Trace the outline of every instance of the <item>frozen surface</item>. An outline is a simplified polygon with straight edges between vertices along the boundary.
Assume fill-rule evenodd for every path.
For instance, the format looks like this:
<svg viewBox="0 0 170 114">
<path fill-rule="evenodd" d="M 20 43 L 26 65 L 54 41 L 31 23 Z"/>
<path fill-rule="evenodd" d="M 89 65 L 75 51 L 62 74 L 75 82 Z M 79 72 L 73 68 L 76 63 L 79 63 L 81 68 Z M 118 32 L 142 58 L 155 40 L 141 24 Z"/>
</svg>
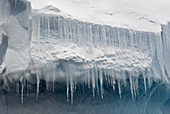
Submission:
<svg viewBox="0 0 170 114">
<path fill-rule="evenodd" d="M 40 9 L 47 6 L 48 5 L 53 5 L 57 8 L 58 8 L 67 14 L 70 14 L 72 18 L 87 22 L 97 23 L 98 24 L 109 25 L 118 27 L 131 28 L 137 30 L 147 31 L 160 32 L 161 30 L 161 24 L 165 24 L 170 20 L 170 16 L 169 11 L 170 13 L 170 7 L 169 9 L 170 2 L 167 0 L 135 0 L 137 1 L 131 0 L 105 0 L 107 1 L 99 0 L 52 0 L 48 0 L 45 2 L 41 2 L 41 0 L 30 0 L 33 7 L 33 9 Z"/>
</svg>

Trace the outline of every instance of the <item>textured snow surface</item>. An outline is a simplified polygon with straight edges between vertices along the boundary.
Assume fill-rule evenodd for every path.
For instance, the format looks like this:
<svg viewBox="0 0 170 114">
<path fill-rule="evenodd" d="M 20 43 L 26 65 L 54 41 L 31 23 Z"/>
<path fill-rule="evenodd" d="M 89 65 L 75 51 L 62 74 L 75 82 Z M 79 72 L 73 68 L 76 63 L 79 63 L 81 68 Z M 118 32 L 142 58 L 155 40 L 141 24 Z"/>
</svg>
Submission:
<svg viewBox="0 0 170 114">
<path fill-rule="evenodd" d="M 45 7 L 49 5 L 52 5 L 64 12 L 65 14 L 69 14 L 72 18 L 87 22 L 96 23 L 98 24 L 109 25 L 116 27 L 131 28 L 136 30 L 147 31 L 160 32 L 161 30 L 161 24 L 166 24 L 170 19 L 170 2 L 167 0 L 127 0 L 76 0 L 46 0 L 46 2 L 42 2 L 42 0 L 28 0 L 31 2 L 33 9 L 40 9 Z M 46 13 L 50 13 L 47 10 Z"/>
<path fill-rule="evenodd" d="M 45 64 L 56 62 L 60 60 L 72 60 L 79 63 L 92 63 L 96 64 L 100 67 L 106 69 L 113 69 L 117 71 L 131 71 L 129 72 L 138 71 L 146 70 L 145 69 L 150 67 L 152 63 L 152 59 L 150 55 L 147 53 L 143 53 L 143 52 L 125 49 L 121 49 L 116 47 L 111 47 L 107 48 L 99 47 L 98 48 L 86 46 L 79 46 L 66 40 L 54 40 L 47 39 L 49 40 L 42 40 L 38 45 L 36 42 L 32 43 L 31 51 L 31 55 L 37 63 L 41 63 Z"/>
</svg>

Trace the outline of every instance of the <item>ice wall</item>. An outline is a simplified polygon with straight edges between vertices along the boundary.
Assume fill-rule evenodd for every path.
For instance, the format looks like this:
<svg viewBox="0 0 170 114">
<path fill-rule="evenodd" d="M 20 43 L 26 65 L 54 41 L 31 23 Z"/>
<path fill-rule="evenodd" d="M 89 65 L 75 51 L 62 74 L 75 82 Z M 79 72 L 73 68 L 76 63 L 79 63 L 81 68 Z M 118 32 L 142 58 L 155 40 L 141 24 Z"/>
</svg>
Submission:
<svg viewBox="0 0 170 114">
<path fill-rule="evenodd" d="M 122 86 L 126 87 L 129 85 L 131 92 L 132 99 L 139 99 L 143 92 L 139 88 L 141 81 L 139 85 L 140 76 L 142 76 L 143 82 L 144 93 L 147 93 L 146 98 L 144 102 L 147 104 L 153 96 L 156 96 L 155 102 L 158 104 L 155 109 L 159 110 L 163 103 L 167 100 L 168 92 L 168 84 L 166 87 L 165 92 L 163 89 L 164 97 L 165 99 L 160 102 L 157 102 L 160 97 L 157 92 L 154 92 L 161 83 L 169 84 L 169 76 L 166 69 L 168 68 L 165 64 L 169 63 L 168 62 L 169 55 L 167 55 L 167 48 L 169 44 L 168 37 L 168 33 L 167 26 L 162 28 L 162 33 L 154 33 L 150 32 L 138 31 L 127 29 L 98 25 L 86 22 L 81 22 L 77 20 L 73 19 L 67 15 L 66 16 L 59 10 L 53 14 L 47 14 L 43 12 L 35 12 L 31 18 L 32 36 L 32 43 L 31 54 L 34 60 L 41 63 L 47 63 L 45 64 L 56 62 L 58 67 L 62 67 L 62 70 L 57 70 L 59 76 L 67 77 L 67 101 L 70 97 L 73 104 L 73 94 L 76 90 L 76 86 L 79 81 L 82 81 L 82 76 L 86 86 L 93 89 L 93 96 L 100 93 L 102 99 L 104 95 L 103 84 L 109 84 L 113 89 L 118 88 L 120 98 L 123 91 Z M 36 53 L 43 50 L 41 49 L 44 48 L 43 52 L 49 56 L 45 56 L 40 53 Z M 104 50 L 105 53 L 100 52 L 96 53 L 97 50 Z M 90 50 L 93 54 L 85 52 L 84 50 Z M 157 85 L 152 85 L 153 81 L 159 84 Z M 64 60 L 70 61 L 72 62 L 60 62 Z M 149 109 L 152 109 L 147 108 L 148 112 L 153 112 Z M 54 50 L 50 53 L 48 52 L 50 49 Z M 134 63 L 129 60 L 138 61 Z M 57 80 L 57 78 L 53 78 L 52 80 Z M 133 53 L 136 55 L 129 56 Z M 89 57 L 83 55 L 91 55 Z M 60 42 L 66 42 L 65 44 Z M 47 74 L 43 72 L 43 74 L 49 75 Z M 128 83 L 127 79 L 129 79 L 129 83 Z M 146 104 L 145 108 L 148 106 Z M 128 53 L 129 50 L 131 53 Z M 48 42 L 50 45 L 49 47 Z"/>
<path fill-rule="evenodd" d="M 60 76 L 65 77 L 67 77 L 67 95 L 71 88 L 71 99 L 73 99 L 73 92 L 76 84 L 75 80 L 82 81 L 82 77 L 89 87 L 93 87 L 93 96 L 95 96 L 95 91 L 99 92 L 98 88 L 101 88 L 100 92 L 103 98 L 103 78 L 106 77 L 106 83 L 110 83 L 114 90 L 116 84 L 118 87 L 119 93 L 121 98 L 121 86 L 127 84 L 126 79 L 130 79 L 130 86 L 132 98 L 136 97 L 138 89 L 138 79 L 140 75 L 143 77 L 145 92 L 151 85 L 153 80 L 162 80 L 162 76 L 158 75 L 153 75 L 162 72 L 157 66 L 161 67 L 160 64 L 161 60 L 157 61 L 158 57 L 162 58 L 161 57 L 161 51 L 157 47 L 161 47 L 160 40 L 160 35 L 157 33 L 137 31 L 130 29 L 117 28 L 115 27 L 98 25 L 86 22 L 81 22 L 77 20 L 73 19 L 67 15 L 65 16 L 60 10 L 55 10 L 55 14 L 46 14 L 42 11 L 38 12 L 34 12 L 31 18 L 31 36 L 32 40 L 31 47 L 31 55 L 38 68 L 36 69 L 41 69 L 43 63 L 45 63 L 48 67 L 42 69 L 46 69 L 46 74 L 45 72 L 41 73 L 49 78 L 48 70 L 51 66 L 49 65 L 53 64 L 53 68 L 55 68 L 57 72 L 60 72 L 60 74 L 55 73 L 50 75 L 61 75 L 59 76 L 52 76 L 54 78 L 50 80 L 52 81 L 57 80 Z M 62 67 L 62 70 L 57 70 L 58 67 Z M 63 60 L 67 60 L 69 62 L 63 62 Z M 88 54 L 87 50 L 92 52 Z M 52 10 L 52 5 L 47 8 L 51 8 Z M 66 42 L 65 44 L 60 42 Z M 98 85 L 98 79 L 100 83 Z M 81 80 L 77 79 L 80 78 Z"/>
<path fill-rule="evenodd" d="M 164 71 L 166 76 L 169 77 L 170 75 L 169 76 L 170 72 L 170 69 L 169 71 L 170 67 L 169 63 L 170 59 L 170 31 L 169 33 L 170 29 L 170 23 L 166 24 L 168 25 L 162 25 L 162 30 L 161 34 L 162 42 L 162 48 L 164 49 L 162 49 L 164 64 Z"/>
<path fill-rule="evenodd" d="M 6 67 L 6 72 L 3 73 L 4 87 L 5 88 L 7 89 L 9 83 L 8 82 L 6 79 L 11 77 L 10 76 L 9 74 L 15 74 L 16 72 L 20 72 L 17 74 L 17 78 L 16 76 L 14 76 L 16 80 L 20 77 L 21 73 L 22 75 L 28 67 L 29 59 L 30 59 L 29 54 L 30 41 L 28 33 L 28 24 L 29 16 L 31 12 L 31 8 L 30 3 L 22 0 L 1 0 L 0 3 L 1 8 L 2 10 L 0 12 L 0 37 L 1 43 L 0 56 L 1 60 L 0 65 L 1 63 L 2 72 Z"/>
<path fill-rule="evenodd" d="M 5 10 L 0 10 L 0 39 L 1 37 L 0 50 L 0 67 L 2 79 L 4 81 L 3 88 L 7 90 L 14 89 L 17 93 L 21 93 L 21 102 L 24 103 L 24 93 L 29 93 L 33 87 L 36 88 L 36 98 L 38 101 L 38 95 L 40 91 L 40 84 L 41 80 L 46 80 L 46 89 L 49 90 L 55 91 L 55 87 L 56 83 L 61 82 L 66 84 L 67 101 L 71 100 L 71 104 L 73 104 L 74 94 L 76 91 L 78 85 L 83 85 L 82 87 L 92 88 L 94 98 L 97 95 L 104 99 L 104 86 L 112 87 L 113 90 L 118 91 L 121 99 L 126 87 L 129 91 L 133 100 L 137 100 L 143 96 L 147 97 L 141 104 L 144 102 L 147 104 L 151 98 L 156 101 L 158 100 L 151 97 L 156 96 L 159 92 L 154 90 L 162 84 L 166 84 L 166 89 L 164 92 L 166 97 L 157 107 L 158 110 L 168 98 L 169 92 L 169 81 L 170 67 L 169 63 L 170 59 L 170 24 L 162 25 L 162 32 L 160 33 L 147 32 L 101 25 L 85 22 L 74 19 L 69 15 L 64 13 L 60 10 L 52 6 L 48 6 L 40 11 L 35 10 L 32 14 L 30 3 L 23 0 L 0 0 L 0 7 L 4 7 Z"/>
</svg>

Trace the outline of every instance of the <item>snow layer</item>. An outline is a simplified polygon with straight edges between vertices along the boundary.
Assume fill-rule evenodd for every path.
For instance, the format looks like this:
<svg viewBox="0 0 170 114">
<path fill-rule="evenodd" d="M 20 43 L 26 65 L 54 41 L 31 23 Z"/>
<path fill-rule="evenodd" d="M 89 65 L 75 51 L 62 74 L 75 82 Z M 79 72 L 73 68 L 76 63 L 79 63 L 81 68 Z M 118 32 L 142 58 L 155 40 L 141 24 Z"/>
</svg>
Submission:
<svg viewBox="0 0 170 114">
<path fill-rule="evenodd" d="M 45 7 L 49 5 L 52 5 L 59 9 L 67 14 L 71 15 L 72 18 L 77 19 L 81 21 L 88 22 L 105 25 L 110 25 L 116 27 L 131 28 L 137 30 L 145 31 L 160 32 L 161 30 L 161 24 L 166 24 L 170 19 L 170 6 L 169 8 L 170 2 L 167 0 L 127 0 L 76 0 L 46 0 L 46 2 L 42 2 L 41 0 L 28 0 L 32 3 L 33 9 L 40 9 Z"/>
</svg>

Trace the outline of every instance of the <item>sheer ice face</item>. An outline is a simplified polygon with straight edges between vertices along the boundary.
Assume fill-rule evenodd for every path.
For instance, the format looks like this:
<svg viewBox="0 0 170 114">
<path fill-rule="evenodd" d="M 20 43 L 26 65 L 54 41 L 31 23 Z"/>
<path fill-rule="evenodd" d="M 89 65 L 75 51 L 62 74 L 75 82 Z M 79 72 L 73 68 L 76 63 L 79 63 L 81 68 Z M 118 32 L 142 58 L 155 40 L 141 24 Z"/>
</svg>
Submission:
<svg viewBox="0 0 170 114">
<path fill-rule="evenodd" d="M 73 102 L 74 94 L 78 87 L 84 86 L 92 89 L 93 97 L 100 94 L 101 98 L 104 98 L 105 94 L 104 89 L 106 85 L 119 92 L 120 98 L 127 92 L 130 92 L 132 99 L 137 101 L 144 96 L 146 97 L 141 105 L 149 103 L 150 98 L 159 92 L 155 92 L 155 88 L 159 87 L 159 85 L 164 84 L 166 89 L 163 93 L 166 93 L 159 103 L 159 105 L 155 105 L 158 111 L 168 98 L 170 66 L 169 64 L 170 58 L 170 24 L 165 24 L 169 18 L 169 14 L 160 13 L 163 18 L 158 17 L 157 14 L 150 12 L 145 12 L 149 7 L 143 5 L 141 1 L 135 2 L 130 1 L 134 7 L 129 7 L 124 0 L 119 2 L 115 0 L 106 2 L 107 8 L 103 8 L 101 5 L 102 1 L 83 1 L 84 5 L 79 5 L 82 7 L 81 12 L 85 12 L 84 14 L 80 14 L 77 9 L 80 6 L 72 7 L 79 3 L 82 3 L 82 1 L 73 0 L 72 2 L 65 0 L 60 3 L 59 0 L 49 0 L 40 8 L 36 7 L 35 1 L 28 2 L 24 0 L 0 0 L 0 8 L 5 9 L 0 11 L 0 75 L 3 81 L 2 88 L 8 90 L 11 88 L 15 88 L 16 92 L 21 93 L 21 102 L 23 103 L 24 91 L 26 90 L 28 94 L 32 87 L 36 88 L 36 98 L 38 101 L 38 97 L 42 80 L 45 80 L 47 90 L 55 91 L 55 87 L 56 83 L 62 83 L 66 84 L 67 101 L 71 100 L 71 105 Z M 119 11 L 118 7 L 111 8 L 110 4 L 116 3 L 124 8 Z M 166 4 L 160 3 L 166 10 L 168 13 L 169 9 Z M 159 10 L 158 8 L 149 10 L 155 12 Z M 147 5 L 151 4 L 154 2 L 151 0 Z M 156 98 L 154 102 L 156 102 L 161 98 Z M 35 9 L 31 9 L 31 4 L 32 4 Z M 140 3 L 141 7 L 137 8 Z M 162 7 L 160 11 L 164 11 Z M 144 11 L 140 9 L 145 9 Z"/>
</svg>

